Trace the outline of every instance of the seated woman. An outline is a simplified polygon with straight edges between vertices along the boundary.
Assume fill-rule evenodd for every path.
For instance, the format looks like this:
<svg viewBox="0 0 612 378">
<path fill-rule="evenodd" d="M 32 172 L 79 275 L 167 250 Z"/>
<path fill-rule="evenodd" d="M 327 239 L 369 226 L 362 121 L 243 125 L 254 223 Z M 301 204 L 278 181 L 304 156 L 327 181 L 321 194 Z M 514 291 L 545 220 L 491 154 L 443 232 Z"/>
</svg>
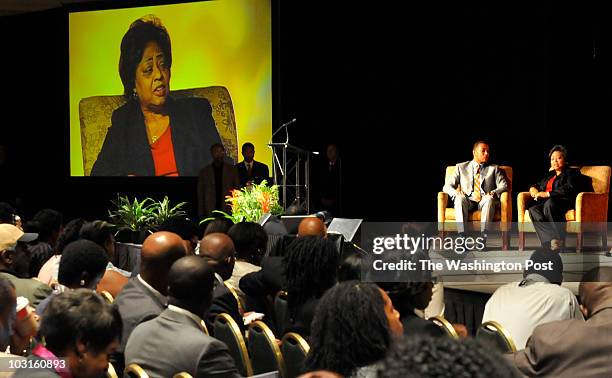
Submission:
<svg viewBox="0 0 612 378">
<path fill-rule="evenodd" d="M 310 342 L 311 347 L 305 365 L 307 371 L 324 370 L 331 371 L 345 377 L 356 376 L 369 376 L 368 372 L 372 371 L 376 363 L 383 359 L 391 345 L 393 337 L 402 336 L 403 328 L 399 319 L 400 315 L 394 308 L 392 303 L 387 294 L 372 283 L 361 283 L 357 281 L 346 281 L 338 284 L 329 290 L 321 299 L 313 321 Z"/>
<path fill-rule="evenodd" d="M 29 364 L 15 372 L 14 377 L 74 377 L 74 378 L 103 376 L 108 368 L 109 356 L 118 346 L 122 330 L 121 318 L 116 307 L 106 303 L 102 297 L 90 290 L 81 289 L 73 291 L 65 292 L 53 297 L 42 320 L 39 334 L 45 341 L 45 345 L 40 344 L 33 349 L 32 353 L 27 359 Z M 31 367 L 41 366 L 37 370 Z"/>
<path fill-rule="evenodd" d="M 567 167 L 567 151 L 565 147 L 556 144 L 549 152 L 549 156 L 551 168 L 542 180 L 530 187 L 529 192 L 534 200 L 528 210 L 535 229 L 543 247 L 558 251 L 562 248 L 565 238 L 565 213 L 569 210 L 574 208 L 577 195 L 579 191 L 581 174 L 579 170 Z"/>
<path fill-rule="evenodd" d="M 124 87 L 124 95 L 128 101 L 112 113 L 112 124 L 107 133 L 104 143 L 91 172 L 91 176 L 197 176 L 200 169 L 210 163 L 211 159 L 208 148 L 215 143 L 222 143 L 213 118 L 211 105 L 206 99 L 200 98 L 173 99 L 169 97 L 172 57 L 170 37 L 166 29 L 156 16 L 146 16 L 132 23 L 121 41 L 119 65 L 119 74 Z"/>
</svg>

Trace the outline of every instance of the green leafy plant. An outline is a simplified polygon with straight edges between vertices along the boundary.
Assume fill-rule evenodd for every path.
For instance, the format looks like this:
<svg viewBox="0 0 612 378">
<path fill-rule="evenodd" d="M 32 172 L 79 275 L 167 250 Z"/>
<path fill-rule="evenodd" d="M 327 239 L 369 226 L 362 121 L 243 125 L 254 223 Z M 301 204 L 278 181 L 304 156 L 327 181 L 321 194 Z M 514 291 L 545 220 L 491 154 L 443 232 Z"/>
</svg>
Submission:
<svg viewBox="0 0 612 378">
<path fill-rule="evenodd" d="M 154 226 L 158 226 L 162 224 L 169 219 L 176 217 L 184 217 L 188 214 L 181 209 L 188 203 L 186 202 L 181 202 L 171 208 L 170 201 L 166 195 L 163 200 L 158 202 L 154 203 L 153 209 L 153 213 L 154 221 L 153 219 Z"/>
<path fill-rule="evenodd" d="M 266 179 L 259 184 L 253 184 L 238 190 L 232 190 L 231 195 L 227 196 L 225 201 L 231 205 L 231 214 L 217 210 L 212 213 L 218 213 L 229 219 L 234 223 L 244 222 L 242 221 L 256 222 L 266 213 L 270 213 L 274 215 L 282 214 L 283 210 L 279 203 L 278 185 L 267 186 Z M 206 218 L 199 223 L 202 223 L 214 218 Z"/>
<path fill-rule="evenodd" d="M 118 196 L 116 201 L 111 201 L 116 208 L 116 210 L 109 210 L 109 216 L 111 220 L 118 228 L 120 230 L 128 229 L 132 231 L 139 231 L 147 229 L 151 226 L 155 219 L 155 210 L 158 205 L 154 200 L 148 197 L 141 201 L 136 198 L 131 202 L 128 196 Z"/>
</svg>

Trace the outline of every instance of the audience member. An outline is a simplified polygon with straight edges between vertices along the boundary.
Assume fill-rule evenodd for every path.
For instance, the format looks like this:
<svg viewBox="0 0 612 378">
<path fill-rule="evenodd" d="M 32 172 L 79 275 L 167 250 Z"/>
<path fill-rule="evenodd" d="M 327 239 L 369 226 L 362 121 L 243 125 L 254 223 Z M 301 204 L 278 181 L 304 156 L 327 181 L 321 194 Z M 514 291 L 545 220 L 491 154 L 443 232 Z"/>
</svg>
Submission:
<svg viewBox="0 0 612 378">
<path fill-rule="evenodd" d="M 61 292 L 68 290 L 73 290 L 82 288 L 94 290 L 104 274 L 107 263 L 107 258 L 104 249 L 92 241 L 86 240 L 78 240 L 68 245 L 65 249 L 61 259 L 58 274 L 58 281 L 63 287 L 55 291 L 55 294 L 50 296 L 45 299 L 36 307 L 36 311 L 39 315 L 44 316 L 44 312 L 50 301 L 53 297 Z"/>
<path fill-rule="evenodd" d="M 172 232 L 180 236 L 185 242 L 190 254 L 199 254 L 199 242 L 201 233 L 197 224 L 193 221 L 187 218 L 181 217 L 171 217 L 165 221 L 159 226 L 157 231 L 165 231 Z"/>
<path fill-rule="evenodd" d="M 255 153 L 255 149 L 253 144 L 249 142 L 242 144 L 242 153 L 244 160 L 235 166 L 239 175 L 240 187 L 244 187 L 253 183 L 258 184 L 263 180 L 269 180 L 269 169 L 267 165 L 263 163 L 254 160 Z"/>
<path fill-rule="evenodd" d="M 9 204 L 4 202 L 0 202 L 0 224 L 2 223 L 15 224 L 15 220 L 16 212 L 14 208 Z"/>
<path fill-rule="evenodd" d="M 37 239 L 38 235 L 34 233 L 25 233 L 13 225 L 4 223 L 0 225 L 0 278 L 4 278 L 10 281 L 14 286 L 16 290 L 17 296 L 23 296 L 27 298 L 32 306 L 36 306 L 45 298 L 50 295 L 52 291 L 50 287 L 34 279 L 20 277 L 27 277 L 29 270 L 30 258 L 30 254 L 26 244 Z"/>
<path fill-rule="evenodd" d="M 205 228 L 204 236 L 213 233 L 222 233 L 227 234 L 227 233 L 233 224 L 229 219 L 225 218 L 217 218 L 210 220 L 207 224 Z"/>
<path fill-rule="evenodd" d="M 524 271 L 524 279 L 519 282 L 510 283 L 500 287 L 496 290 L 486 304 L 482 321 L 485 322 L 491 320 L 498 322 L 510 333 L 518 350 L 524 349 L 528 339 L 536 326 L 558 320 L 578 319 L 584 320 L 575 296 L 569 289 L 560 286 L 563 280 L 563 263 L 558 253 L 553 252 L 548 249 L 541 248 L 534 251 L 530 258 L 534 265 Z M 537 267 L 552 267 L 552 270 L 534 269 Z"/>
<path fill-rule="evenodd" d="M 45 262 L 41 268 L 38 275 L 38 280 L 52 287 L 54 287 L 57 283 L 59 267 L 62 253 L 66 246 L 72 242 L 79 239 L 79 233 L 81 228 L 86 221 L 82 218 L 77 218 L 68 222 L 63 228 L 61 233 L 58 238 L 54 252 L 55 254 Z"/>
<path fill-rule="evenodd" d="M 312 237 L 298 237 L 290 246 L 288 252 L 283 261 L 286 280 L 284 287 L 288 295 L 288 309 L 287 318 L 283 320 L 280 326 L 282 335 L 287 332 L 295 332 L 306 337 L 310 336 L 310 327 L 318 302 L 323 294 L 336 283 L 336 276 L 339 263 L 339 257 L 335 244 L 326 238 Z"/>
<path fill-rule="evenodd" d="M 354 280 L 361 281 L 364 260 L 363 255 L 356 253 L 350 255 L 341 263 L 339 267 L 337 276 L 338 282 L 341 282 Z"/>
<path fill-rule="evenodd" d="M 221 313 L 227 313 L 235 320 L 242 330 L 244 329 L 244 322 L 241 314 L 240 314 L 237 300 L 225 284 L 224 281 L 230 279 L 235 263 L 235 249 L 231 238 L 225 234 L 219 233 L 214 233 L 204 236 L 200 243 L 200 254 L 205 260 L 215 271 L 215 278 L 213 296 L 213 300 L 205 320 L 210 332 L 213 328 L 214 318 Z"/>
<path fill-rule="evenodd" d="M 37 242 L 28 246 L 31 254 L 31 260 L 29 272 L 29 277 L 37 277 L 40 270 L 43 265 L 54 253 L 54 248 L 63 226 L 63 218 L 62 214 L 55 210 L 49 209 L 44 209 L 36 213 L 31 221 L 26 223 L 25 228 L 26 232 L 32 232 L 40 234 Z"/>
<path fill-rule="evenodd" d="M 109 355 L 114 352 L 118 345 L 121 336 L 122 324 L 121 319 L 116 307 L 109 304 L 100 296 L 90 290 L 82 289 L 63 293 L 54 297 L 49 304 L 41 324 L 39 334 L 45 341 L 44 345 L 41 343 L 36 346 L 28 358 L 29 364 L 23 368 L 18 369 L 14 376 L 18 378 L 25 377 L 69 377 L 80 378 L 105 376 L 108 367 Z"/>
<path fill-rule="evenodd" d="M 611 377 L 612 369 L 609 356 L 612 349 L 612 342 L 610 338 L 612 331 L 612 267 L 598 266 L 585 273 L 579 286 L 580 308 L 587 321 L 576 319 L 555 321 L 540 325 L 535 328 L 524 349 L 510 356 L 521 373 L 529 377 Z"/>
<path fill-rule="evenodd" d="M 236 289 L 239 295 L 245 296 L 239 288 L 239 282 L 242 277 L 249 273 L 260 271 L 261 260 L 267 244 L 267 235 L 261 225 L 253 222 L 242 222 L 232 226 L 228 232 L 228 236 L 232 239 L 236 252 L 236 260 L 232 275 L 228 280 L 227 283 Z"/>
<path fill-rule="evenodd" d="M 395 343 L 383 361 L 378 367 L 377 376 L 381 378 L 448 378 L 464 377 L 477 378 L 519 378 L 517 373 L 503 358 L 500 354 L 493 350 L 487 348 L 474 339 L 469 338 L 460 340 L 449 338 L 435 338 L 420 336 L 405 337 Z"/>
<path fill-rule="evenodd" d="M 307 370 L 328 370 L 346 377 L 353 376 L 368 376 L 368 371 L 373 370 L 373 365 L 384 358 L 394 336 L 401 336 L 403 331 L 398 312 L 394 308 L 388 296 L 374 284 L 354 281 L 347 281 L 338 284 L 326 292 L 321 299 L 312 324 L 312 331 L 310 339 L 310 351 L 306 360 L 305 366 Z"/>
<path fill-rule="evenodd" d="M 327 158 L 325 166 L 321 168 L 320 181 L 320 205 L 322 209 L 329 211 L 335 216 L 339 216 L 342 210 L 342 165 L 337 146 L 334 144 L 329 144 L 326 149 L 326 156 Z"/>
<path fill-rule="evenodd" d="M 138 324 L 156 317 L 163 311 L 166 301 L 168 272 L 172 264 L 177 260 L 185 256 L 187 252 L 183 241 L 178 235 L 168 232 L 157 232 L 148 236 L 142 245 L 140 267 L 140 273 L 129 281 L 115 300 L 123 322 L 123 331 L 120 345 L 118 349 L 119 354 L 115 356 L 120 372 L 123 368 L 123 358 L 122 354 L 130 334 Z"/>
<path fill-rule="evenodd" d="M 327 234 L 327 229 L 324 223 L 320 218 L 316 217 L 305 217 L 300 223 L 298 229 L 298 237 L 316 236 L 321 237 L 325 237 Z"/>
<path fill-rule="evenodd" d="M 195 377 L 221 376 L 226 377 L 239 377 L 233 360 L 225 344 L 205 334 L 202 328 L 202 318 L 211 304 L 215 278 L 213 268 L 201 258 L 194 256 L 187 256 L 176 261 L 172 266 L 168 275 L 168 307 L 159 316 L 136 327 L 129 338 L 125 352 L 126 364 L 136 363 L 145 370 L 150 378 L 166 378 L 180 372 L 186 372 Z M 168 356 L 168 346 L 172 346 L 172 356 Z"/>
<path fill-rule="evenodd" d="M 234 166 L 225 162 L 226 153 L 223 144 L 217 143 L 211 146 L 210 151 L 213 159 L 212 163 L 201 169 L 199 173 L 198 182 L 198 208 L 200 216 L 211 216 L 213 210 L 222 210 L 227 212 L 231 211 L 230 207 L 225 201 L 225 196 L 230 194 L 230 190 L 240 188 L 240 183 L 238 173 Z"/>
<path fill-rule="evenodd" d="M 93 242 L 102 247 L 106 251 L 107 261 L 106 271 L 98 284 L 97 292 L 107 291 L 115 298 L 127 283 L 131 273 L 114 266 L 112 262 L 115 257 L 115 241 L 113 235 L 114 226 L 107 222 L 100 220 L 85 223 L 80 230 L 80 237 Z"/>
</svg>

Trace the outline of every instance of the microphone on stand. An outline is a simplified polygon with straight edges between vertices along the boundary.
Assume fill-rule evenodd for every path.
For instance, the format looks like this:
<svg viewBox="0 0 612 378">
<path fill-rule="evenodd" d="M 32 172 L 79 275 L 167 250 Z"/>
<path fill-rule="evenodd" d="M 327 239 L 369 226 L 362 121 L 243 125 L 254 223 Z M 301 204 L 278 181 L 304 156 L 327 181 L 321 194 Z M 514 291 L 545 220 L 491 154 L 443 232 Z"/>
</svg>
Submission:
<svg viewBox="0 0 612 378">
<path fill-rule="evenodd" d="M 272 139 L 279 131 L 296 122 L 296 118 L 293 118 L 293 119 L 283 124 L 273 133 L 271 137 L 271 142 L 272 140 Z"/>
</svg>

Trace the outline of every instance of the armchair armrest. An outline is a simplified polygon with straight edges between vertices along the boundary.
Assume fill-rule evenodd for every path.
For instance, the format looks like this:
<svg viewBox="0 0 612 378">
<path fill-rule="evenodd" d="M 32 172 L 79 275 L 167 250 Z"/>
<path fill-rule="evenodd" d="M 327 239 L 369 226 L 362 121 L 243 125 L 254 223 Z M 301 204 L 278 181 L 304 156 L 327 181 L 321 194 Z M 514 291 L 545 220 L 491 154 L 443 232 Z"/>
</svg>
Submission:
<svg viewBox="0 0 612 378">
<path fill-rule="evenodd" d="M 525 211 L 527 207 L 527 205 L 532 199 L 531 195 L 527 192 L 519 192 L 517 198 L 517 216 L 518 214 L 517 221 L 522 224 L 525 220 Z"/>
<path fill-rule="evenodd" d="M 501 192 L 500 199 L 501 221 L 507 223 L 511 223 L 512 219 L 512 201 L 511 194 L 507 191 L 502 193 Z"/>
<path fill-rule="evenodd" d="M 448 204 L 448 201 L 449 197 L 447 193 L 443 192 L 438 192 L 437 202 L 438 204 L 438 222 L 444 222 L 445 220 L 445 210 Z"/>
<path fill-rule="evenodd" d="M 577 195 L 576 202 L 576 222 L 607 222 L 608 198 L 608 193 L 581 192 Z"/>
</svg>

